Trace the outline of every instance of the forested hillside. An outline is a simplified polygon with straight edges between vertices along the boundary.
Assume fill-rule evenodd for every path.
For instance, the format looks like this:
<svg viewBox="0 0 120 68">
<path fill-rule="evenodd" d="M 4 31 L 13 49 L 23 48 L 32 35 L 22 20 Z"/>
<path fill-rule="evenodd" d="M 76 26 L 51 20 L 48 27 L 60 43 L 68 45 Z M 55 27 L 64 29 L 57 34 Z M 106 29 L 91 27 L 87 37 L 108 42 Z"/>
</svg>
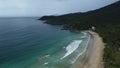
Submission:
<svg viewBox="0 0 120 68">
<path fill-rule="evenodd" d="M 95 31 L 99 33 L 103 38 L 103 40 L 106 44 L 105 46 L 103 60 L 104 58 L 104 64 L 105 68 L 120 68 L 120 1 L 119 1 L 115 3 L 99 9 L 92 11 L 91 11 L 84 13 L 75 13 L 69 14 L 58 16 L 43 16 L 43 17 L 39 19 L 42 20 L 46 20 L 46 23 L 56 25 L 64 25 L 64 29 L 77 30 L 87 30 L 93 26 L 97 27 Z"/>
</svg>

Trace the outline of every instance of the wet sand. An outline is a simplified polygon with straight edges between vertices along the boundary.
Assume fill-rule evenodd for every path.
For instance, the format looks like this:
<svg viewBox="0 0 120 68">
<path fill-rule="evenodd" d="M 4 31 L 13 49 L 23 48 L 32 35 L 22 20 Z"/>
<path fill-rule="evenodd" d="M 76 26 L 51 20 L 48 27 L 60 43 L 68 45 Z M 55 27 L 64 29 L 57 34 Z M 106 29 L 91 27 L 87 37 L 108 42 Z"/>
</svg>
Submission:
<svg viewBox="0 0 120 68">
<path fill-rule="evenodd" d="M 90 38 L 86 52 L 82 55 L 81 55 L 73 66 L 73 68 L 104 68 L 103 63 L 103 59 L 102 61 L 103 57 L 103 54 L 104 44 L 101 37 L 100 38 L 99 34 L 96 33 L 91 31 L 83 31 L 86 32 L 90 35 Z"/>
</svg>

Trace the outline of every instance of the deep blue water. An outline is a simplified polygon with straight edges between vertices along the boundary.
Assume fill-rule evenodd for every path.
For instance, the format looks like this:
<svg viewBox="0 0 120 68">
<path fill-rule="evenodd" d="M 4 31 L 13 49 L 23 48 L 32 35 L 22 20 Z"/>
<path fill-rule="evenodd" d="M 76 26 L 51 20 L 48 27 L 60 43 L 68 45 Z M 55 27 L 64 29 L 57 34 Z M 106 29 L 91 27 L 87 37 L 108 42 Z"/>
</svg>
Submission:
<svg viewBox="0 0 120 68">
<path fill-rule="evenodd" d="M 80 39 L 80 36 L 83 36 L 83 33 L 72 32 L 64 30 L 63 29 L 62 31 L 60 26 L 54 26 L 46 24 L 45 25 L 42 21 L 36 20 L 39 18 L 0 18 L 0 68 L 60 68 L 62 67 L 59 66 L 64 66 L 61 68 L 63 68 L 65 67 L 64 64 L 54 64 L 54 62 L 49 66 L 46 67 L 41 65 L 47 61 L 49 61 L 50 62 L 60 58 L 61 55 L 62 58 L 62 54 L 58 57 L 56 58 L 52 58 L 52 56 L 55 57 L 58 55 L 61 50 L 63 50 L 63 47 L 69 45 L 72 41 L 76 39 Z M 51 57 L 40 60 L 42 59 L 39 57 L 45 57 L 47 55 L 51 55 L 49 56 Z M 82 38 L 81 40 L 86 40 L 86 38 Z M 81 44 L 84 44 L 83 46 L 86 44 L 83 43 Z M 68 62 L 62 61 L 66 63 Z M 70 65 L 66 66 L 67 67 Z"/>
</svg>

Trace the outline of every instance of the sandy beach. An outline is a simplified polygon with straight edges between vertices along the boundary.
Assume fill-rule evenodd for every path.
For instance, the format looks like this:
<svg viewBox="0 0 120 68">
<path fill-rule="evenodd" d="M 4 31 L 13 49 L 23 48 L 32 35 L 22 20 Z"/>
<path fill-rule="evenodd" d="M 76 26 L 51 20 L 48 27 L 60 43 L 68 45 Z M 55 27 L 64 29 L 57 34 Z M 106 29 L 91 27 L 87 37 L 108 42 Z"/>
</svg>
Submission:
<svg viewBox="0 0 120 68">
<path fill-rule="evenodd" d="M 73 68 L 104 68 L 103 63 L 103 59 L 102 61 L 103 57 L 102 59 L 103 54 L 104 44 L 101 37 L 100 38 L 99 34 L 96 33 L 91 31 L 83 31 L 86 32 L 90 35 L 90 38 L 86 52 L 82 55 L 81 55 L 73 66 Z"/>
</svg>

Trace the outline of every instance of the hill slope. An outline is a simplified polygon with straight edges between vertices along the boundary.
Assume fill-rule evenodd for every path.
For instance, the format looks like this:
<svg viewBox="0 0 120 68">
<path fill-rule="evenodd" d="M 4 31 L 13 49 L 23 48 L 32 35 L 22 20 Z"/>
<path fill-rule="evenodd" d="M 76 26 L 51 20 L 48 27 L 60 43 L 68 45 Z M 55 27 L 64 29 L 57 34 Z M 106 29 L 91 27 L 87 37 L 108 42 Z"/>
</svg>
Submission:
<svg viewBox="0 0 120 68">
<path fill-rule="evenodd" d="M 44 16 L 41 18 L 39 19 L 42 20 L 47 20 L 47 23 L 54 24 L 65 24 L 78 23 L 83 22 L 81 23 L 85 22 L 84 23 L 92 22 L 103 23 L 107 23 L 114 22 L 119 23 L 120 21 L 120 1 L 118 2 L 117 2 L 113 4 L 107 6 L 93 11 L 91 11 L 84 13 L 77 13 L 69 14 L 58 16 Z"/>
<path fill-rule="evenodd" d="M 92 11 L 91 11 L 84 13 L 77 13 L 64 15 L 58 16 L 45 16 L 39 19 L 42 20 L 46 20 L 46 24 L 47 23 L 55 25 L 64 25 L 65 30 L 66 29 L 75 30 L 87 30 L 91 28 L 91 26 L 95 26 L 96 28 L 96 30 L 95 31 L 99 33 L 103 38 L 103 40 L 106 44 L 105 46 L 103 59 L 104 61 L 104 67 L 107 68 L 120 68 L 120 1 L 119 1 L 115 3 L 99 9 Z"/>
</svg>

